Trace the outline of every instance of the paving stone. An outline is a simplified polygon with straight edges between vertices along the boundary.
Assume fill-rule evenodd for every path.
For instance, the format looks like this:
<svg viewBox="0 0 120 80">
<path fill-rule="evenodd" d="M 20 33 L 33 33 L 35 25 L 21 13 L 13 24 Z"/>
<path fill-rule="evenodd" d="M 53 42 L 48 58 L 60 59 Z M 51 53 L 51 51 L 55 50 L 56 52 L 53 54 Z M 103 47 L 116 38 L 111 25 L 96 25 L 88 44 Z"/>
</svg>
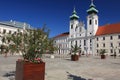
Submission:
<svg viewBox="0 0 120 80">
<path fill-rule="evenodd" d="M 99 56 L 88 56 L 90 57 L 83 56 L 79 58 L 79 61 L 71 61 L 70 59 L 70 55 L 62 55 L 62 58 L 61 55 L 55 55 L 55 58 L 53 59 L 52 60 L 49 56 L 51 55 L 44 55 L 43 59 L 46 63 L 45 80 L 120 80 L 120 57 L 118 57 L 115 59 L 111 57 L 107 57 L 107 59 L 103 60 L 101 60 Z M 0 80 L 14 80 L 15 78 L 14 73 L 17 59 L 21 57 L 19 56 L 10 56 L 6 58 L 2 56 L 0 56 Z M 10 76 L 5 76 L 5 74 L 7 74 Z"/>
</svg>

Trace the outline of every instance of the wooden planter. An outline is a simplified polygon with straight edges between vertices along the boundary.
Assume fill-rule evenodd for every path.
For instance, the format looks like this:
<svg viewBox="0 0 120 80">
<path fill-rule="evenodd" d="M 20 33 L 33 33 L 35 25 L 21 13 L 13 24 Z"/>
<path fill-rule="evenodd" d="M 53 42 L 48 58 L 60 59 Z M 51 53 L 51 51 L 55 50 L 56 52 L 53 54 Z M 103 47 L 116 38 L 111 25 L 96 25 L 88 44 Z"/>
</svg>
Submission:
<svg viewBox="0 0 120 80">
<path fill-rule="evenodd" d="M 44 62 L 40 63 L 32 63 L 28 62 L 18 61 L 16 63 L 16 71 L 15 80 L 44 80 L 45 76 L 45 63 Z"/>
<path fill-rule="evenodd" d="M 74 61 L 78 61 L 79 59 L 79 55 L 71 55 L 71 60 Z"/>
<path fill-rule="evenodd" d="M 101 55 L 101 59 L 105 59 L 107 57 L 105 55 Z"/>
</svg>

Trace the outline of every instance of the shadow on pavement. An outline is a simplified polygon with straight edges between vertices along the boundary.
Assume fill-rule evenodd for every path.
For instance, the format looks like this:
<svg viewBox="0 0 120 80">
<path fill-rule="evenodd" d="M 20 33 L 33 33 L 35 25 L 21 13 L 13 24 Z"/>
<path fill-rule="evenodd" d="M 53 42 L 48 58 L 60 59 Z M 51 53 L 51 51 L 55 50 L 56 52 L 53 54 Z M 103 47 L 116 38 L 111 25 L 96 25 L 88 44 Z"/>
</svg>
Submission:
<svg viewBox="0 0 120 80">
<path fill-rule="evenodd" d="M 74 75 L 68 72 L 66 72 L 68 75 L 68 80 L 88 80 L 84 78 L 82 78 L 79 76 Z"/>
<path fill-rule="evenodd" d="M 120 65 L 120 63 L 114 62 L 112 64 Z"/>
<path fill-rule="evenodd" d="M 71 61 L 71 59 L 70 58 L 66 58 L 63 60 Z"/>
<path fill-rule="evenodd" d="M 9 80 L 15 80 L 15 71 L 11 71 L 9 72 L 4 74 L 3 77 L 8 77 Z"/>
</svg>

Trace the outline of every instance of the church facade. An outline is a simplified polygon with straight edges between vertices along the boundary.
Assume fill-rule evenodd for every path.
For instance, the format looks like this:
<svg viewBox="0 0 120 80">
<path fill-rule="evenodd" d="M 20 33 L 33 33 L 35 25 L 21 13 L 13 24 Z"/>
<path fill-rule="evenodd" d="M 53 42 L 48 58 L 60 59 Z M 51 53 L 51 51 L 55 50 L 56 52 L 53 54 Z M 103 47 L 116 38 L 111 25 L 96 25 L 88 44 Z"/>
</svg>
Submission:
<svg viewBox="0 0 120 80">
<path fill-rule="evenodd" d="M 85 54 L 90 54 L 95 55 L 99 54 L 99 50 L 102 49 L 106 49 L 108 55 L 111 55 L 115 53 L 116 52 L 119 56 L 120 52 L 120 23 L 104 25 L 105 26 L 99 26 L 98 13 L 98 11 L 93 3 L 93 1 L 92 0 L 89 8 L 87 11 L 88 14 L 87 19 L 87 24 L 86 28 L 87 27 L 86 29 L 85 26 L 84 22 L 78 20 L 79 18 L 79 16 L 78 16 L 76 11 L 74 7 L 74 9 L 72 15 L 70 17 L 69 32 L 66 32 L 61 34 L 54 37 L 54 44 L 58 49 L 58 50 L 54 52 L 60 54 L 66 54 L 70 53 L 71 47 L 72 44 L 74 46 L 76 43 L 79 48 L 80 46 L 81 51 L 79 52 Z"/>
</svg>

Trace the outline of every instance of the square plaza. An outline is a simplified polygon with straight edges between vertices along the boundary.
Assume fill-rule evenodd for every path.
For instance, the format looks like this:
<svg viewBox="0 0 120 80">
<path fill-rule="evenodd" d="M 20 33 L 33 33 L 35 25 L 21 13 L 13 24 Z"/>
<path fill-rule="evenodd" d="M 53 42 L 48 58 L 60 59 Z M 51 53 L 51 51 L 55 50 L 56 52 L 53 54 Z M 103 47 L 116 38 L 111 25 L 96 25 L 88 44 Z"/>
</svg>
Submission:
<svg viewBox="0 0 120 80">
<path fill-rule="evenodd" d="M 109 56 L 105 59 L 104 60 L 100 59 L 100 56 L 84 56 L 80 57 L 79 61 L 71 61 L 70 56 L 71 55 L 56 55 L 55 53 L 55 58 L 53 59 L 50 58 L 50 55 L 46 55 L 43 57 L 43 61 L 44 59 L 46 65 L 45 66 L 45 80 L 119 80 L 120 78 L 120 61 L 120 57 L 114 58 Z M 15 71 L 16 67 L 16 62 L 19 57 L 20 59 L 20 56 L 8 56 L 6 59 L 4 56 L 0 56 L 0 80 L 14 80 Z M 12 73 L 13 71 L 13 75 Z"/>
</svg>

